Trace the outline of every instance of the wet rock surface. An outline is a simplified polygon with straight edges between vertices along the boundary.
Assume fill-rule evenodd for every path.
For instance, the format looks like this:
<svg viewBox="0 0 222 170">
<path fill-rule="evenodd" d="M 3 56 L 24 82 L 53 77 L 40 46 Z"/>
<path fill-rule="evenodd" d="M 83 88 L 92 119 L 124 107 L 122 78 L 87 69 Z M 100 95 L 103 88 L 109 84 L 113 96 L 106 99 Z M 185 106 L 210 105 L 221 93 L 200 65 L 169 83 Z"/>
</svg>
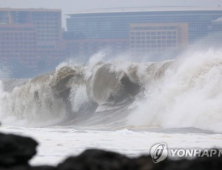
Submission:
<svg viewBox="0 0 222 170">
<path fill-rule="evenodd" d="M 0 170 L 195 170 L 217 170 L 221 169 L 222 165 L 222 158 L 214 156 L 215 157 L 205 157 L 187 160 L 188 159 L 178 160 L 173 160 L 167 159 L 162 162 L 155 164 L 149 155 L 146 155 L 135 158 L 130 158 L 124 155 L 118 153 L 96 149 L 89 149 L 77 156 L 73 156 L 68 158 L 57 166 L 56 167 L 44 165 L 42 166 L 34 166 L 29 165 L 29 161 L 36 153 L 36 148 L 38 144 L 36 141 L 28 137 L 24 137 L 16 135 L 8 134 L 4 134 L 0 133 Z"/>
<path fill-rule="evenodd" d="M 28 164 L 28 162 L 36 153 L 36 148 L 38 144 L 36 141 L 28 137 L 23 137 L 15 135 L 9 134 L 8 135 L 0 133 L 0 167 L 8 167 L 16 165 L 24 165 Z"/>
<path fill-rule="evenodd" d="M 71 170 L 69 169 L 78 170 L 86 170 L 84 169 L 93 170 L 101 169 L 108 170 L 128 170 L 141 169 L 142 167 L 146 167 L 146 165 L 149 165 L 151 159 L 147 158 L 149 157 L 144 157 L 145 161 L 142 161 L 143 158 L 131 159 L 123 155 L 117 153 L 106 151 L 95 149 L 90 149 L 83 152 L 83 153 L 76 157 L 71 157 L 67 159 L 62 163 L 58 165 L 58 169 L 65 170 Z"/>
</svg>

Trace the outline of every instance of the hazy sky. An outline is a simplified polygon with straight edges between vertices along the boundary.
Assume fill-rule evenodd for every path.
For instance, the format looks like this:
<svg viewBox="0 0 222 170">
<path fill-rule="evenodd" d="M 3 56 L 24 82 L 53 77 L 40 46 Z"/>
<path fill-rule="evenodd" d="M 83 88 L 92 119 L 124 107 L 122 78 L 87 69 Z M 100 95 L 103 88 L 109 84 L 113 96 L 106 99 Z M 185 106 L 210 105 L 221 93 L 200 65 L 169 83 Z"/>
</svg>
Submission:
<svg viewBox="0 0 222 170">
<path fill-rule="evenodd" d="M 160 6 L 215 6 L 215 7 L 220 5 L 222 9 L 222 0 L 0 0 L 0 7 L 22 8 L 51 8 L 62 9 L 63 13 L 63 27 L 65 24 L 65 20 L 64 15 L 73 11 L 78 11 L 90 9 L 108 8 L 135 7 L 139 7 Z"/>
</svg>

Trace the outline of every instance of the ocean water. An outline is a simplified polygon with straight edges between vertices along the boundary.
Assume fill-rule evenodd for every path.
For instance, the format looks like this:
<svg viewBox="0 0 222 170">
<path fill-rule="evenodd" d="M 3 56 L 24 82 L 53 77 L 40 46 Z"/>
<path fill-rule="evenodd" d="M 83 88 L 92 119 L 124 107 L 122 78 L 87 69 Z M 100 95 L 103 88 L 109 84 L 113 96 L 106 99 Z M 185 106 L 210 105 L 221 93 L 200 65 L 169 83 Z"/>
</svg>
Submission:
<svg viewBox="0 0 222 170">
<path fill-rule="evenodd" d="M 38 154 L 30 163 L 35 164 L 57 164 L 68 156 L 78 154 L 88 148 L 100 148 L 119 152 L 131 156 L 137 156 L 141 154 L 148 154 L 152 145 L 162 142 L 166 143 L 170 148 L 201 148 L 222 147 L 222 141 L 222 50 L 214 48 L 209 48 L 202 50 L 188 50 L 173 60 L 168 60 L 157 62 L 138 62 L 121 59 L 105 60 L 101 54 L 94 55 L 85 66 L 71 62 L 61 63 L 54 72 L 40 75 L 32 79 L 23 80 L 13 79 L 2 79 L 0 86 L 0 119 L 2 124 L 0 132 L 15 133 L 20 135 L 31 136 L 39 142 Z"/>
</svg>

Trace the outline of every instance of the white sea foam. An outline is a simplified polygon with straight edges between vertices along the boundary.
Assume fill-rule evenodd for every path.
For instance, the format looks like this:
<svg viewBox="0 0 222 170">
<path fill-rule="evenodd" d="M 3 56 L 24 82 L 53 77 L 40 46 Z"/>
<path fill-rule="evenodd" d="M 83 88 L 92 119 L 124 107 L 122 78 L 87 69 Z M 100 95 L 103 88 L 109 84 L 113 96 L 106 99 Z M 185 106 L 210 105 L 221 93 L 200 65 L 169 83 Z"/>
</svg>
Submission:
<svg viewBox="0 0 222 170">
<path fill-rule="evenodd" d="M 218 131 L 222 132 L 222 87 L 222 50 L 210 50 L 208 51 L 199 51 L 192 53 L 188 53 L 175 61 L 174 65 L 167 70 L 162 78 L 155 82 L 149 83 L 146 87 L 146 97 L 140 100 L 136 101 L 136 108 L 133 113 L 129 117 L 129 123 L 138 126 L 145 126 L 156 127 L 173 128 L 194 127 L 204 129 Z"/>
<path fill-rule="evenodd" d="M 160 127 L 167 128 L 185 128 L 189 127 L 222 132 L 222 107 L 221 103 L 222 99 L 222 51 L 217 49 L 210 49 L 208 50 L 189 50 L 176 59 L 167 61 L 142 63 L 138 62 L 125 61 L 118 59 L 111 61 L 103 61 L 104 53 L 100 53 L 92 57 L 87 65 L 79 65 L 71 63 L 63 63 L 59 65 L 54 73 L 46 74 L 37 77 L 15 88 L 10 92 L 1 92 L 1 111 L 0 115 L 4 124 L 13 124 L 33 126 L 46 126 L 58 124 L 74 126 L 77 124 L 81 127 L 81 121 L 85 122 L 82 125 L 92 128 L 96 126 L 108 128 L 142 128 Z M 85 116 L 84 119 L 78 119 L 82 112 L 86 112 L 90 116 Z"/>
</svg>

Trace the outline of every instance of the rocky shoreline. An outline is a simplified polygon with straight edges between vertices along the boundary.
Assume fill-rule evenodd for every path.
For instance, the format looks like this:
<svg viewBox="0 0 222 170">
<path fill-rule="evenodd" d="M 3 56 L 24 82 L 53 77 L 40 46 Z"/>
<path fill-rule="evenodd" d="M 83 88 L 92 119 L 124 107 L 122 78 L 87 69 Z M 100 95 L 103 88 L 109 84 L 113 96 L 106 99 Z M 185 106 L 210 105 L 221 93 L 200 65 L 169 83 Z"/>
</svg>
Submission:
<svg viewBox="0 0 222 170">
<path fill-rule="evenodd" d="M 38 145 L 36 141 L 31 138 L 10 134 L 4 134 L 0 133 L 0 170 L 195 170 L 217 170 L 221 169 L 222 165 L 222 158 L 218 157 L 210 157 L 212 158 L 203 157 L 190 160 L 185 159 L 179 160 L 171 160 L 167 159 L 162 162 L 154 164 L 150 155 L 143 155 L 136 158 L 130 158 L 124 155 L 118 153 L 107 151 L 95 149 L 90 149 L 85 151 L 79 155 L 70 157 L 56 166 L 55 167 L 46 165 L 40 166 L 31 166 L 28 161 L 37 153 L 36 149 Z"/>
</svg>

